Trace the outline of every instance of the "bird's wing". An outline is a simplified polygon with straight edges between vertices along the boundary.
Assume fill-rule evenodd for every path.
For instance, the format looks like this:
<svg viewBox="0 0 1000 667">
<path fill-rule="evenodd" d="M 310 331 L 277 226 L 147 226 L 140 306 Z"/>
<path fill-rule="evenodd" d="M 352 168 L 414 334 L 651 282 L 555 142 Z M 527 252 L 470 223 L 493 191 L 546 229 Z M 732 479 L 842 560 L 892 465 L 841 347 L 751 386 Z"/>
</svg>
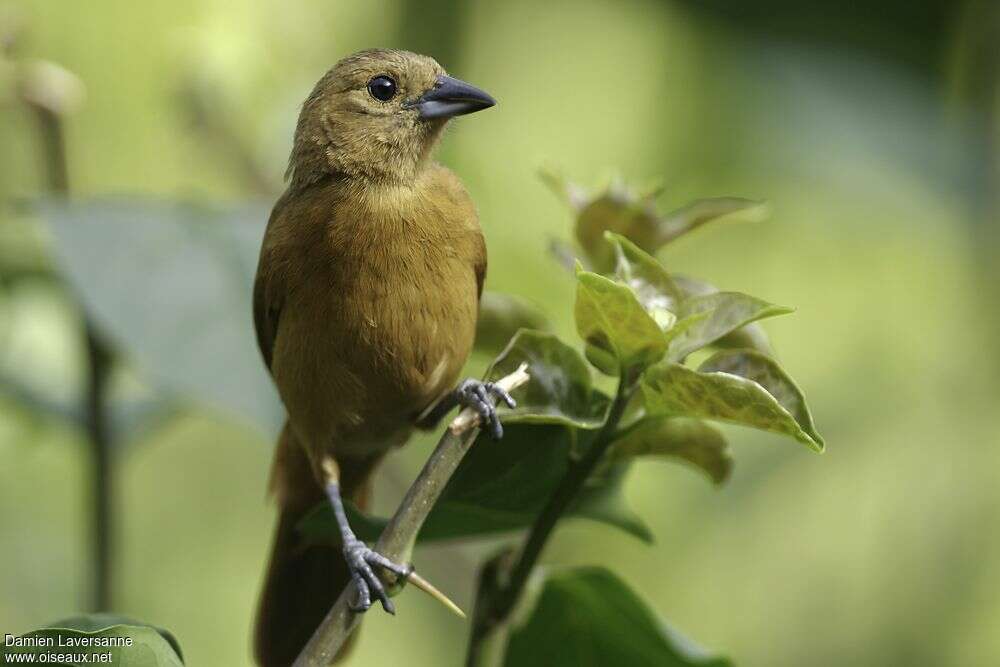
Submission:
<svg viewBox="0 0 1000 667">
<path fill-rule="evenodd" d="M 284 277 L 281 258 L 281 239 L 286 231 L 284 222 L 289 214 L 286 198 L 282 197 L 276 204 L 272 212 L 262 243 L 253 293 L 253 311 L 256 334 L 259 347 L 266 365 L 270 370 L 275 341 L 282 307 L 285 295 Z"/>
<path fill-rule="evenodd" d="M 279 300 L 273 298 L 273 291 L 268 290 L 268 276 L 259 271 L 255 281 L 253 299 L 253 313 L 258 345 L 266 365 L 270 370 L 274 344 L 281 311 L 281 304 Z"/>
<path fill-rule="evenodd" d="M 477 228 L 474 253 L 474 269 L 477 281 L 477 297 L 481 300 L 487 269 L 487 254 L 485 240 L 481 232 Z"/>
</svg>

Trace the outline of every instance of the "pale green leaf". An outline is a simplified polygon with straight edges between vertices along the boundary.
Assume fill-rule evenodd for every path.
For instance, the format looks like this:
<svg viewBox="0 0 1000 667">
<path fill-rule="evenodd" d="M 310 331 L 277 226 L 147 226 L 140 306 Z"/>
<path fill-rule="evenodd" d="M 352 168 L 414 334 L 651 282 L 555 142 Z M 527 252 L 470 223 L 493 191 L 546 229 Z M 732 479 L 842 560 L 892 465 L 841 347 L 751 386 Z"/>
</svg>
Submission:
<svg viewBox="0 0 1000 667">
<path fill-rule="evenodd" d="M 661 415 L 690 417 L 734 423 L 789 436 L 817 451 L 822 451 L 823 444 L 805 431 L 792 414 L 758 383 L 739 376 L 720 372 L 698 372 L 669 361 L 664 361 L 647 370 L 642 379 L 641 388 L 645 401 L 646 413 L 650 416 Z"/>
<path fill-rule="evenodd" d="M 614 375 L 631 372 L 645 367 L 663 357 L 667 343 L 664 333 L 653 317 L 647 312 L 629 287 L 594 273 L 578 270 L 577 274 L 578 284 L 575 311 L 577 330 L 586 343 L 587 357 L 603 372 Z"/>
<path fill-rule="evenodd" d="M 703 363 L 699 368 L 700 372 L 722 372 L 742 377 L 757 383 L 776 399 L 787 412 L 792 415 L 801 428 L 821 449 L 824 445 L 823 439 L 817 431 L 803 393 L 793 380 L 775 360 L 756 350 L 724 350 L 717 353 Z"/>
</svg>

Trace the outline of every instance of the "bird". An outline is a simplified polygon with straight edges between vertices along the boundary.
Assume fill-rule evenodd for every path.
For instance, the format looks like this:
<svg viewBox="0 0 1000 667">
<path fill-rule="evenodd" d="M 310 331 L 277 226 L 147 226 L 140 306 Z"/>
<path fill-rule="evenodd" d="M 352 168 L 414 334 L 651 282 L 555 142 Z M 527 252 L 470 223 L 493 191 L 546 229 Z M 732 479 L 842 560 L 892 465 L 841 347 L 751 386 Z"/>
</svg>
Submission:
<svg viewBox="0 0 1000 667">
<path fill-rule="evenodd" d="M 261 667 L 289 667 L 344 588 L 352 581 L 356 590 L 353 610 L 363 613 L 377 600 L 386 612 L 396 613 L 378 572 L 405 578 L 412 575 L 412 566 L 392 561 L 357 539 L 345 512 L 345 499 L 363 510 L 370 502 L 372 473 L 390 450 L 405 443 L 416 428 L 431 428 L 454 407 L 472 407 L 495 439 L 504 433 L 494 404 L 498 399 L 513 407 L 511 395 L 491 382 L 458 378 L 472 347 L 487 264 L 486 248 L 475 205 L 458 177 L 432 157 L 449 119 L 493 107 L 497 102 L 483 90 L 451 76 L 431 57 L 394 49 L 369 49 L 341 59 L 321 78 L 301 107 L 286 173 L 287 188 L 274 205 L 263 237 L 253 292 L 253 317 L 260 351 L 288 414 L 275 450 L 269 487 L 279 511 L 256 620 L 254 652 Z M 340 548 L 305 543 L 296 529 L 304 515 L 322 502 L 330 503 L 342 537 Z"/>
</svg>

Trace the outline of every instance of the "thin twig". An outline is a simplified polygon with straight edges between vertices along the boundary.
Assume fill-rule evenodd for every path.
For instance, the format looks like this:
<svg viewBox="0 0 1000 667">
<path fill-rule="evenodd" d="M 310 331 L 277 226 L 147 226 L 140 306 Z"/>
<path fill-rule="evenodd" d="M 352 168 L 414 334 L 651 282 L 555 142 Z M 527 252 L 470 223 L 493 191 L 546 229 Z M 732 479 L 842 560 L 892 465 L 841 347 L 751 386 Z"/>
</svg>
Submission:
<svg viewBox="0 0 1000 667">
<path fill-rule="evenodd" d="M 473 410 L 466 409 L 459 414 L 442 436 L 438 444 L 387 525 L 375 546 L 376 551 L 395 561 L 407 560 L 423 523 L 464 456 L 475 440 L 478 432 L 478 417 Z M 359 615 L 351 611 L 350 606 L 356 593 L 353 584 L 347 586 L 295 662 L 293 667 L 327 667 L 360 621 Z M 517 370 L 495 383 L 509 392 L 530 380 L 526 365 L 522 364 Z"/>
</svg>

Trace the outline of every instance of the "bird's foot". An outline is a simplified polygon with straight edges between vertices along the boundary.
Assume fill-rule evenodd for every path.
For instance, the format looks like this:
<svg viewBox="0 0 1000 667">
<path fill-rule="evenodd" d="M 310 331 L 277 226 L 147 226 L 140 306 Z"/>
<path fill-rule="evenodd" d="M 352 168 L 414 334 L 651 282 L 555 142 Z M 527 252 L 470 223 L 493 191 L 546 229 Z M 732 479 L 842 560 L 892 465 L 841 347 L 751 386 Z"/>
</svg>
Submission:
<svg viewBox="0 0 1000 667">
<path fill-rule="evenodd" d="M 359 613 L 367 611 L 371 606 L 374 598 L 381 602 L 383 609 L 390 614 L 395 614 L 395 607 L 390 599 L 385 585 L 372 567 L 380 567 L 394 574 L 401 580 L 407 580 L 413 571 L 412 566 L 402 565 L 394 562 L 370 548 L 358 539 L 350 539 L 345 542 L 343 550 L 344 556 L 358 595 L 356 603 L 351 607 L 352 611 Z"/>
<path fill-rule="evenodd" d="M 494 398 L 500 399 L 511 408 L 516 407 L 516 402 L 504 388 L 492 382 L 485 382 L 474 379 L 467 379 L 459 385 L 455 393 L 458 402 L 461 406 L 471 408 L 479 414 L 483 426 L 489 428 L 494 439 L 500 439 L 503 434 L 503 429 L 494 404 Z"/>
</svg>

